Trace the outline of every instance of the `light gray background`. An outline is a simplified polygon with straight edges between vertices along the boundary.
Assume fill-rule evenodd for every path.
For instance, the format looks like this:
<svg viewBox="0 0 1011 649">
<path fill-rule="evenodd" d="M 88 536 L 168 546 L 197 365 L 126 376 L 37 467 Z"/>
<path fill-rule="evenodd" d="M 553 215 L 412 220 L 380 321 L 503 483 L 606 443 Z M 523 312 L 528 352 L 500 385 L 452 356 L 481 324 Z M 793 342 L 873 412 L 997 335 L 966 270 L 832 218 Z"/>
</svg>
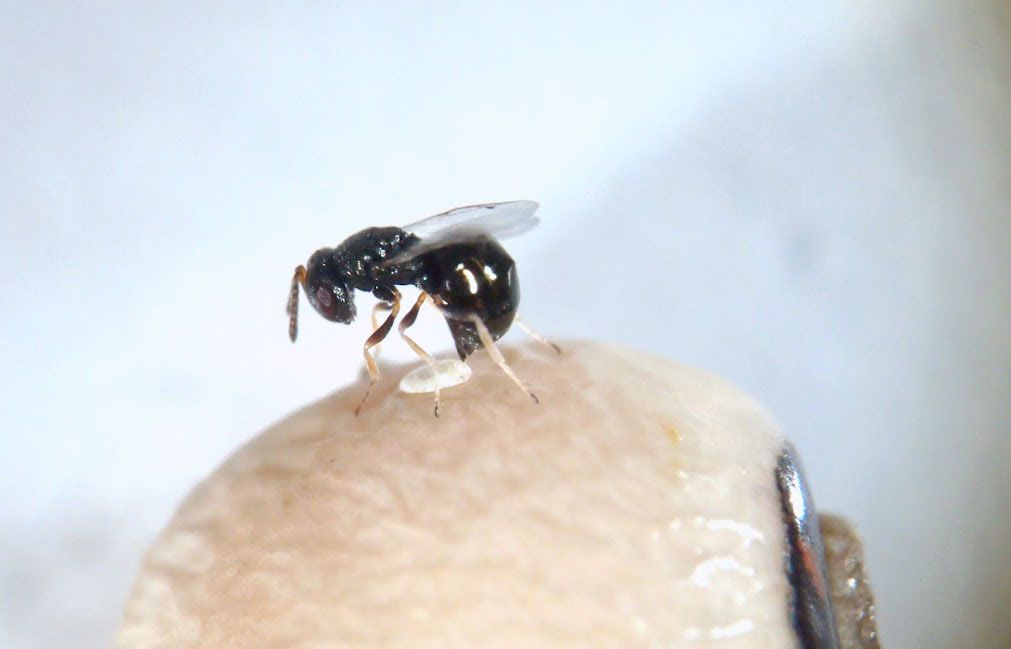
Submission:
<svg viewBox="0 0 1011 649">
<path fill-rule="evenodd" d="M 347 329 L 306 317 L 298 346 L 288 344 L 282 306 L 291 269 L 312 251 L 366 225 L 405 222 L 458 204 L 532 197 L 542 202 L 543 226 L 510 246 L 522 272 L 526 318 L 552 336 L 617 340 L 719 372 L 765 401 L 801 449 L 821 507 L 848 515 L 864 531 L 886 647 L 996 647 L 1011 638 L 1008 476 L 1011 380 L 1011 19 L 998 2 L 670 3 L 336 3 L 262 7 L 249 3 L 83 4 L 4 3 L 0 15 L 0 351 L 3 368 L 0 450 L 0 647 L 98 647 L 107 644 L 141 552 L 191 485 L 258 430 L 355 376 L 366 322 Z M 433 348 L 449 349 L 444 327 L 429 312 L 417 337 Z"/>
</svg>

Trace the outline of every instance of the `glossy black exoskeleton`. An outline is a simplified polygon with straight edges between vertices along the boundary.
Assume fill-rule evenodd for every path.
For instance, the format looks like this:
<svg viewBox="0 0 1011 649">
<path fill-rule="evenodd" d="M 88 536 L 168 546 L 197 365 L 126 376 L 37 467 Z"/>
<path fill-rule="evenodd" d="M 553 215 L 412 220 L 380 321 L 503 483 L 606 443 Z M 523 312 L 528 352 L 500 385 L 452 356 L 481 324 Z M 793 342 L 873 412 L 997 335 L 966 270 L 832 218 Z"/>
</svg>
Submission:
<svg viewBox="0 0 1011 649">
<path fill-rule="evenodd" d="M 354 290 L 370 292 L 383 302 L 392 303 L 396 300 L 396 285 L 413 284 L 417 274 L 417 260 L 407 260 L 398 264 L 383 264 L 394 255 L 419 242 L 419 238 L 396 227 L 373 227 L 361 231 L 351 236 L 335 248 L 321 248 L 312 254 L 302 272 L 296 268 L 296 278 L 302 281 L 309 302 L 318 313 L 328 320 L 348 324 L 356 318 Z M 289 313 L 291 317 L 289 335 L 293 343 L 297 336 L 297 322 L 296 317 L 298 285 L 293 283 Z"/>
<path fill-rule="evenodd" d="M 471 317 L 476 316 L 485 324 L 493 340 L 497 340 L 508 331 L 515 317 L 520 298 L 518 278 L 514 261 L 496 240 L 488 236 L 479 236 L 445 245 L 420 256 L 421 268 L 415 285 L 437 299 L 453 337 L 459 356 L 463 360 L 483 345 Z"/>
<path fill-rule="evenodd" d="M 535 397 L 510 369 L 494 344 L 515 322 L 520 293 L 515 262 L 495 238 L 518 235 L 536 225 L 536 202 L 518 201 L 457 208 L 404 227 L 374 227 L 359 231 L 334 248 L 317 249 L 306 265 L 295 269 L 288 303 L 289 335 L 293 343 L 297 336 L 299 286 L 304 289 L 311 305 L 325 319 L 348 324 L 356 318 L 354 291 L 370 292 L 381 301 L 376 307 L 392 312 L 364 343 L 364 356 L 371 379 L 370 388 L 380 377 L 370 350 L 389 334 L 400 308 L 401 295 L 396 286 L 415 285 L 421 290 L 418 300 L 402 320 L 398 331 L 411 348 L 428 362 L 435 360 L 403 332 L 413 324 L 422 305 L 430 296 L 445 318 L 462 361 L 480 348 L 487 348 L 496 363 L 536 401 Z M 438 393 L 436 389 L 436 415 L 438 411 Z M 545 341 L 531 331 L 536 339 Z"/>
</svg>

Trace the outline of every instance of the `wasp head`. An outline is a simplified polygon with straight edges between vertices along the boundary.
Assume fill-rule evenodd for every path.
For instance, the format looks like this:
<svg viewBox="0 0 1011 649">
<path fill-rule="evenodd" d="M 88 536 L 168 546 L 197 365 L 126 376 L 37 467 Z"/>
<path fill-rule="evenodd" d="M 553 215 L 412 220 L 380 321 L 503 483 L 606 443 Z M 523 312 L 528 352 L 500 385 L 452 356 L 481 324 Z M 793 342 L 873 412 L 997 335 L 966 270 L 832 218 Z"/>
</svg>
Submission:
<svg viewBox="0 0 1011 649">
<path fill-rule="evenodd" d="M 309 302 L 320 315 L 328 320 L 348 324 L 354 320 L 356 313 L 353 292 L 333 262 L 332 249 L 322 249 L 313 254 L 307 265 L 305 287 Z"/>
</svg>

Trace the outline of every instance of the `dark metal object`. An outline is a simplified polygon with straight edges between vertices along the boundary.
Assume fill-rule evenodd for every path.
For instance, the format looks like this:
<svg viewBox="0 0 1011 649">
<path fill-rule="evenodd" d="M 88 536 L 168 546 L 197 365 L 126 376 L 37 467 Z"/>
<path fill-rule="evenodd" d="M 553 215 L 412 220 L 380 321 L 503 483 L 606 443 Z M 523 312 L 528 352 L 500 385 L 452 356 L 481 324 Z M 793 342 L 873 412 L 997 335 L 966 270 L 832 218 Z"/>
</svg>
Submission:
<svg viewBox="0 0 1011 649">
<path fill-rule="evenodd" d="M 789 614 L 802 649 L 839 649 L 840 643 L 829 594 L 829 584 L 822 539 L 817 514 L 810 490 L 804 478 L 795 449 L 787 442 L 779 458 L 775 472 L 775 477 L 780 496 L 784 520 L 786 545 L 785 567 L 791 588 Z"/>
</svg>

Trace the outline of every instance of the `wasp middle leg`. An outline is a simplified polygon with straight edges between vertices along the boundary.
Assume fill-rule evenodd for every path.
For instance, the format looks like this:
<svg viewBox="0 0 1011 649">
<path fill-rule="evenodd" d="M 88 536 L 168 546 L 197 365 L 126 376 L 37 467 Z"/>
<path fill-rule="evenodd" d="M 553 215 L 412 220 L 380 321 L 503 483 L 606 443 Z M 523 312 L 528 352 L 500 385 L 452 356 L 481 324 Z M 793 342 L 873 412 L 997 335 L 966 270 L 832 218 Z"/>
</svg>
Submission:
<svg viewBox="0 0 1011 649">
<path fill-rule="evenodd" d="M 406 329 L 413 325 L 417 318 L 421 307 L 429 296 L 426 292 L 422 291 L 414 305 L 401 321 L 398 327 L 398 332 L 403 339 L 411 348 L 411 349 L 430 365 L 434 365 L 436 361 L 433 357 L 404 332 Z M 438 417 L 440 405 L 440 393 L 439 378 L 436 372 L 434 390 L 434 416 Z"/>
</svg>

